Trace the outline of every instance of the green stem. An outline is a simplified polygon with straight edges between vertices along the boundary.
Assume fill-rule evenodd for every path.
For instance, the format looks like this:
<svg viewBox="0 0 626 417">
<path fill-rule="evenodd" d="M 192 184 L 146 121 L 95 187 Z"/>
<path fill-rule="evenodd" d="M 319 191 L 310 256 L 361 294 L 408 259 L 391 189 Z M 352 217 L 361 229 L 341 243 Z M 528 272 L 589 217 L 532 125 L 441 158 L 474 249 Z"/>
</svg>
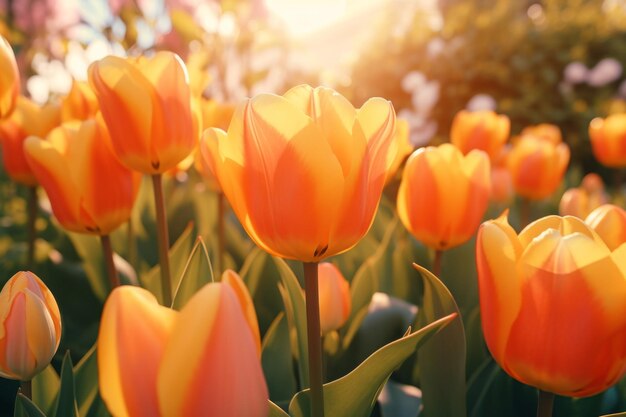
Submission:
<svg viewBox="0 0 626 417">
<path fill-rule="evenodd" d="M 30 380 L 28 381 L 21 381 L 20 388 L 20 392 L 25 396 L 30 399 L 32 399 L 32 385 Z"/>
<path fill-rule="evenodd" d="M 33 186 L 29 188 L 27 214 L 27 235 L 28 243 L 26 269 L 33 269 L 34 261 L 36 238 L 36 221 L 38 213 L 38 204 L 37 187 Z"/>
<path fill-rule="evenodd" d="M 555 396 L 553 393 L 547 392 L 539 389 L 539 395 L 537 413 L 537 417 L 552 417 L 554 400 Z"/>
<path fill-rule="evenodd" d="M 442 260 L 443 251 L 441 250 L 435 250 L 434 257 L 433 259 L 431 272 L 437 277 L 441 279 Z"/>
<path fill-rule="evenodd" d="M 312 412 L 311 417 L 324 417 L 324 411 L 323 387 L 322 372 L 322 351 L 319 306 L 318 281 L 318 263 L 303 262 L 304 269 L 306 304 L 307 326 L 308 358 L 309 362 L 309 382 L 311 394 L 311 408 Z"/>
<path fill-rule="evenodd" d="M 224 256 L 225 258 L 225 206 L 224 195 L 222 192 L 218 192 L 217 200 L 218 206 L 217 233 L 218 231 L 218 265 L 217 269 L 218 275 L 221 275 L 225 269 Z"/>
<path fill-rule="evenodd" d="M 120 280 L 114 263 L 113 252 L 110 237 L 109 235 L 101 235 L 100 238 L 103 251 L 104 259 L 106 266 L 107 274 L 111 289 L 112 290 L 120 286 Z"/>
<path fill-rule="evenodd" d="M 135 242 L 134 230 L 132 216 L 131 216 L 127 223 L 127 254 L 129 262 L 134 269 L 138 271 L 137 258 L 137 248 Z"/>
<path fill-rule="evenodd" d="M 165 211 L 165 205 L 163 195 L 162 178 L 162 174 L 153 174 L 152 179 L 156 210 L 157 232 L 161 273 L 161 284 L 163 300 L 163 304 L 169 307 L 172 303 L 172 297 L 170 280 L 169 245 L 169 239 L 167 221 Z"/>
</svg>

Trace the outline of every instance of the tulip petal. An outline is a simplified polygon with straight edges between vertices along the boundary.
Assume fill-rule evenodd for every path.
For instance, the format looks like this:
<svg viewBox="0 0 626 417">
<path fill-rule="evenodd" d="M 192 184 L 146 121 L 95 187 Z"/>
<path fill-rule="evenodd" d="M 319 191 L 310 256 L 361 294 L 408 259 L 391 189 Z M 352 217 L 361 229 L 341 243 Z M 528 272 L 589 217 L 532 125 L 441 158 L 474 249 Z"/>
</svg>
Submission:
<svg viewBox="0 0 626 417">
<path fill-rule="evenodd" d="M 261 340 L 257 317 L 253 302 L 247 287 L 239 275 L 232 270 L 228 269 L 222 274 L 222 280 L 221 282 L 231 287 L 231 288 L 237 297 L 247 322 L 252 333 L 253 339 L 256 345 L 259 356 L 261 355 Z"/>
</svg>

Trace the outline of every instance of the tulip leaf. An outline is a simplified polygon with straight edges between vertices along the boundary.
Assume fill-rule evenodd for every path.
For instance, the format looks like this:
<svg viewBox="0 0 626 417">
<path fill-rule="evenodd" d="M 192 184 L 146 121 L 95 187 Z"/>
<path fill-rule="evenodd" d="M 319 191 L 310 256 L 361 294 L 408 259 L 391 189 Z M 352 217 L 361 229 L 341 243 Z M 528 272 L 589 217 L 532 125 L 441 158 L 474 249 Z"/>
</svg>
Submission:
<svg viewBox="0 0 626 417">
<path fill-rule="evenodd" d="M 60 387 L 56 402 L 55 410 L 51 417 L 77 417 L 79 416 L 75 392 L 75 384 L 72 361 L 68 350 L 65 355 L 62 364 L 60 379 Z"/>
<path fill-rule="evenodd" d="M 46 414 L 40 409 L 27 397 L 20 392 L 17 395 L 15 403 L 14 417 L 46 417 Z"/>
<path fill-rule="evenodd" d="M 289 414 L 288 414 L 284 411 L 277 405 L 271 401 L 269 401 L 269 412 L 268 417 L 289 417 Z"/>
<path fill-rule="evenodd" d="M 415 268 L 422 276 L 424 287 L 423 304 L 418 313 L 417 321 L 418 325 L 430 322 L 450 314 L 458 314 L 460 318 L 433 337 L 418 353 L 418 360 L 420 383 L 423 395 L 424 410 L 423 415 L 428 417 L 451 416 L 466 417 L 465 353 L 465 334 L 459 311 L 454 299 L 443 283 L 428 270 L 414 263 Z"/>
<path fill-rule="evenodd" d="M 105 267 L 102 247 L 99 239 L 95 236 L 70 232 L 66 232 L 80 258 L 89 282 L 95 295 L 101 300 L 105 300 L 110 290 Z"/>
<path fill-rule="evenodd" d="M 271 399 L 275 401 L 288 401 L 292 398 L 296 391 L 296 383 L 293 370 L 289 332 L 289 327 L 286 319 L 284 313 L 280 313 L 276 318 L 264 336 L 262 346 L 262 362 L 264 373 L 266 378 Z"/>
<path fill-rule="evenodd" d="M 350 373 L 343 377 L 324 385 L 325 415 L 336 417 L 369 417 L 371 412 L 384 385 L 392 373 L 428 339 L 455 319 L 457 315 L 451 314 L 428 325 L 413 333 L 408 333 L 403 337 L 384 346 L 375 352 Z M 289 409 L 291 417 L 308 417 L 310 413 L 310 393 L 308 389 L 298 393 L 291 402 Z"/>
<path fill-rule="evenodd" d="M 622 413 L 617 413 L 600 416 L 603 417 L 626 417 L 626 412 L 620 412 Z"/>
<path fill-rule="evenodd" d="M 173 284 L 171 288 L 176 288 L 181 277 L 193 243 L 193 225 L 190 223 L 169 250 L 171 278 Z M 161 284 L 161 272 L 159 264 L 157 264 L 145 274 L 140 277 L 140 281 L 143 287 L 155 295 L 161 305 L 163 302 Z"/>
<path fill-rule="evenodd" d="M 76 399 L 79 409 L 80 416 L 86 416 L 95 402 L 99 401 L 98 378 L 98 372 L 96 344 L 94 344 L 91 349 L 87 352 L 74 368 L 74 376 L 76 387 Z"/>
<path fill-rule="evenodd" d="M 297 351 L 296 357 L 298 365 L 300 387 L 308 387 L 309 379 L 307 333 L 306 310 L 304 293 L 297 278 L 285 261 L 280 258 L 274 257 L 274 260 L 278 269 L 282 284 L 279 288 L 285 305 L 290 331 L 296 335 Z"/>
<path fill-rule="evenodd" d="M 204 285 L 214 281 L 211 263 L 205 244 L 201 236 L 197 236 L 195 244 L 191 251 L 189 257 L 178 282 L 173 301 L 172 308 L 178 310 L 182 309 L 189 299 Z"/>
<path fill-rule="evenodd" d="M 45 369 L 35 376 L 32 380 L 32 401 L 45 413 L 50 412 L 56 396 L 58 392 L 60 384 L 59 376 L 51 365 L 48 365 Z"/>
</svg>

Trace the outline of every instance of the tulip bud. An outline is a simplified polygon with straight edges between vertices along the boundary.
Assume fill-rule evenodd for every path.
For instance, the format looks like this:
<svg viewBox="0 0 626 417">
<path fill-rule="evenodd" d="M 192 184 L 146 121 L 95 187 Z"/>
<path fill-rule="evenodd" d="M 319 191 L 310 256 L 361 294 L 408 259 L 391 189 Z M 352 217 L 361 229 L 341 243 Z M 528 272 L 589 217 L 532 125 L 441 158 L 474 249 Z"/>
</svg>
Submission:
<svg viewBox="0 0 626 417">
<path fill-rule="evenodd" d="M 588 225 L 602 238 L 610 250 L 614 250 L 626 241 L 626 211 L 620 207 L 612 204 L 605 204 L 593 210 L 586 218 L 584 222 Z"/>
<path fill-rule="evenodd" d="M 0 293 L 0 321 L 2 325 L 0 329 L 0 376 L 23 381 L 29 381 L 49 364 L 59 345 L 61 334 L 61 322 L 60 313 L 56 302 L 52 294 L 42 281 L 34 273 L 27 271 L 22 271 L 15 274 L 5 285 Z"/>
<path fill-rule="evenodd" d="M 499 115 L 492 111 L 472 111 L 462 110 L 455 115 L 452 123 L 450 137 L 451 143 L 458 147 L 464 155 L 475 149 L 485 151 L 492 160 L 497 157 L 509 136 L 510 128 L 510 121 L 508 117 L 504 115 Z"/>
<path fill-rule="evenodd" d="M 333 263 L 323 262 L 318 265 L 318 285 L 319 295 L 320 323 L 322 334 L 326 334 L 341 327 L 345 323 L 349 316 L 351 311 L 351 299 L 349 283 L 343 276 L 338 268 Z"/>
<path fill-rule="evenodd" d="M 160 416 L 157 395 L 157 374 L 165 346 L 178 313 L 171 309 L 159 305 L 155 297 L 145 289 L 132 286 L 120 286 L 112 291 L 105 304 L 102 315 L 98 339 L 98 370 L 100 393 L 110 412 L 116 417 Z"/>
<path fill-rule="evenodd" d="M 604 204 L 608 203 L 609 198 L 604 189 L 604 185 L 601 178 L 597 174 L 589 173 L 583 179 L 579 187 L 566 190 L 561 199 L 559 205 L 559 215 L 571 215 L 583 219 L 589 215 L 592 210 Z"/>
<path fill-rule="evenodd" d="M 87 82 L 74 80 L 71 88 L 68 94 L 63 98 L 61 106 L 61 116 L 63 121 L 65 122 L 73 120 L 85 120 L 96 115 L 98 108 L 98 103 L 95 94 Z"/>
<path fill-rule="evenodd" d="M 13 51 L 9 43 L 4 37 L 0 36 L 0 119 L 6 118 L 14 110 L 19 93 L 20 85 L 20 78 L 18 69 Z"/>
<path fill-rule="evenodd" d="M 268 392 L 256 345 L 237 296 L 230 285 L 219 283 L 209 283 L 199 290 L 182 309 L 167 343 L 159 372 L 157 385 L 161 417 L 203 416 L 237 417 L 266 417 L 269 413 Z"/>
<path fill-rule="evenodd" d="M 604 118 L 595 118 L 590 122 L 589 131 L 593 154 L 600 163 L 608 167 L 618 168 L 626 166 L 626 114 L 614 114 Z"/>
<path fill-rule="evenodd" d="M 562 142 L 562 135 L 559 127 L 553 124 L 543 123 L 538 125 L 528 126 L 524 128 L 521 133 L 522 136 L 529 135 L 536 137 L 549 142 L 556 146 L 557 145 Z"/>
</svg>

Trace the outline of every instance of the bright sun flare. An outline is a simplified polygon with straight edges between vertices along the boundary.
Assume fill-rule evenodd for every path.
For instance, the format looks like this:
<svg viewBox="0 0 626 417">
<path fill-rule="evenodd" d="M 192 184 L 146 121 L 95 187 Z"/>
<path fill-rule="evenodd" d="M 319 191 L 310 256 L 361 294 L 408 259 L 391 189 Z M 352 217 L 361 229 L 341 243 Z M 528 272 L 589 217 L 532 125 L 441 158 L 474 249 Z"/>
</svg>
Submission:
<svg viewBox="0 0 626 417">
<path fill-rule="evenodd" d="M 346 0 L 266 0 L 266 4 L 269 10 L 275 15 L 283 20 L 290 34 L 295 38 L 301 38 L 327 26 L 331 25 L 342 19 L 346 12 Z"/>
</svg>

